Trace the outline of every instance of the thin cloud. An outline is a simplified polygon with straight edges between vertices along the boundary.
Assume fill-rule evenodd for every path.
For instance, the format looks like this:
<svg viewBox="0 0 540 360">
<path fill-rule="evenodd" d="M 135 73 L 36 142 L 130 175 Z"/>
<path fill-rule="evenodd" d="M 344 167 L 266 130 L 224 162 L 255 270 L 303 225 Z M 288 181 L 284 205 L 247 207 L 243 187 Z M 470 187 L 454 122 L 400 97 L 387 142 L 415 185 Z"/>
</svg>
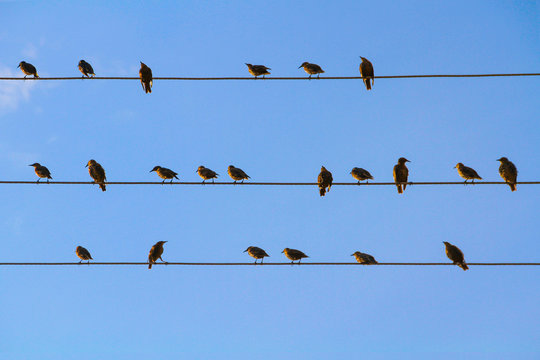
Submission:
<svg viewBox="0 0 540 360">
<path fill-rule="evenodd" d="M 37 84 L 37 82 L 31 80 L 29 81 L 3 81 L 0 87 L 0 116 L 8 112 L 14 111 L 23 103 L 29 101 L 32 92 Z M 0 77 L 20 77 L 22 73 L 15 68 L 13 69 L 0 63 Z"/>
</svg>

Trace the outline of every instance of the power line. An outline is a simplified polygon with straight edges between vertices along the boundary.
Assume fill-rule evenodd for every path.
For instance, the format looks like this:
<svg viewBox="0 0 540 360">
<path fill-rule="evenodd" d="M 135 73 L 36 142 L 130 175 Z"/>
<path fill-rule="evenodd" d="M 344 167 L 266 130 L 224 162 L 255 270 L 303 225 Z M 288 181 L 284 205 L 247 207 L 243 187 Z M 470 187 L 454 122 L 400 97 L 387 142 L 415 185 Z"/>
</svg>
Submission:
<svg viewBox="0 0 540 360">
<path fill-rule="evenodd" d="M 238 80 L 258 80 L 262 81 L 267 80 L 360 80 L 365 79 L 361 76 L 341 77 L 334 77 L 327 76 L 318 78 L 300 77 L 267 77 L 263 78 L 247 77 L 154 77 L 153 80 L 160 80 L 201 81 Z M 470 78 L 493 77 L 519 77 L 540 76 L 540 73 L 507 73 L 503 74 L 448 74 L 414 75 L 401 75 L 379 76 L 372 77 L 375 79 L 394 79 L 417 78 Z M 42 80 L 46 81 L 51 80 L 140 80 L 140 77 L 93 77 L 89 78 L 85 77 L 41 77 L 37 78 L 11 77 L 0 77 L 0 80 Z"/>
<path fill-rule="evenodd" d="M 318 186 L 318 183 L 314 182 L 236 182 L 207 182 L 203 184 L 202 182 L 174 182 L 166 181 L 165 183 L 161 182 L 129 181 L 119 181 L 115 182 L 105 182 L 106 185 L 161 185 L 165 186 L 170 185 L 193 185 L 214 186 L 222 185 L 245 186 Z M 39 182 L 35 181 L 5 180 L 1 180 L 0 184 L 8 184 L 59 185 L 96 185 L 96 183 L 89 181 L 51 181 L 48 183 L 44 181 Z M 409 186 L 428 185 L 503 185 L 508 185 L 508 183 L 499 181 L 484 181 L 471 183 L 469 182 L 457 181 L 459 182 L 411 182 L 401 183 Z M 396 182 L 372 182 L 366 183 L 348 182 L 332 183 L 332 186 L 396 186 Z M 521 181 L 515 183 L 518 185 L 539 185 L 540 181 Z"/>
<path fill-rule="evenodd" d="M 153 266 L 159 265 L 170 266 L 260 266 L 289 266 L 293 265 L 310 266 L 360 266 L 364 265 L 369 266 L 457 266 L 452 263 L 422 262 L 393 262 L 373 264 L 361 264 L 354 262 L 315 262 L 297 263 L 291 264 L 290 262 L 254 264 L 253 262 L 170 262 L 166 263 L 154 263 Z M 81 263 L 77 262 L 2 262 L 0 266 L 90 266 L 148 266 L 148 262 L 92 262 L 88 263 L 84 262 Z M 513 263 L 509 262 L 487 263 L 467 263 L 468 266 L 540 266 L 540 262 L 533 262 Z"/>
</svg>

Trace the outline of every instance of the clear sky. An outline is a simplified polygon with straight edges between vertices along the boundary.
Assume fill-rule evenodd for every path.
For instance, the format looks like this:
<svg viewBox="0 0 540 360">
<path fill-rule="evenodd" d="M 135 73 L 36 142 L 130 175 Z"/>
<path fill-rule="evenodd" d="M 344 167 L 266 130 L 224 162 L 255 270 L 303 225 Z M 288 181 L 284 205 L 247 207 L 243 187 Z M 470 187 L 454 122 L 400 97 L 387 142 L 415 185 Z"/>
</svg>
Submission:
<svg viewBox="0 0 540 360">
<path fill-rule="evenodd" d="M 138 81 L 0 82 L 0 180 L 37 180 L 30 163 L 46 164 L 57 181 L 89 181 L 85 163 L 94 158 L 104 166 L 109 181 L 156 181 L 155 164 L 176 170 L 182 181 L 200 181 L 195 171 L 200 164 L 216 170 L 226 182 L 229 163 L 245 170 L 254 181 L 315 181 L 322 164 L 330 169 L 336 182 L 353 181 L 348 172 L 355 166 L 368 169 L 377 181 L 392 181 L 392 168 L 400 156 L 409 158 L 410 181 L 459 181 L 454 165 L 459 161 L 476 169 L 486 181 L 500 181 L 496 159 L 504 155 L 517 165 L 520 181 L 540 180 L 539 78 L 518 78 L 377 80 L 369 93 L 360 81 L 253 81 L 191 82 L 155 81 L 152 94 L 145 95 Z M 125 359 L 154 358 L 225 359 L 432 358 L 538 359 L 540 355 L 540 267 L 472 267 L 466 272 L 456 267 L 154 267 L 1 267 L 0 272 L 0 359 Z M 400 196 L 394 187 L 335 187 L 322 199 L 315 187 L 133 186 L 110 185 L 103 194 L 96 185 L 1 185 L 0 261 L 78 261 L 73 250 L 79 244 L 89 249 L 96 261 L 146 261 L 150 247 L 159 240 L 168 240 L 163 258 L 169 261 L 252 261 L 243 251 L 252 244 L 266 249 L 272 262 L 286 260 L 280 252 L 285 246 L 305 251 L 312 261 L 352 261 L 350 254 L 357 250 L 369 253 L 381 262 L 446 262 L 443 240 L 461 247 L 468 262 L 539 262 L 539 186 L 521 184 L 513 194 L 507 186 L 411 186 Z M 23 76 L 16 67 L 22 59 L 35 65 L 41 76 L 81 76 L 76 65 L 81 58 L 91 63 L 98 76 L 138 76 L 139 61 L 146 62 L 156 76 L 249 76 L 244 62 L 269 66 L 273 76 L 305 76 L 299 65 L 305 61 L 317 63 L 331 76 L 358 76 L 359 55 L 371 60 L 378 75 L 536 72 L 540 71 L 539 10 L 535 1 L 275 1 L 261 2 L 224 1 L 80 2 L 0 1 L 0 76 Z"/>
</svg>

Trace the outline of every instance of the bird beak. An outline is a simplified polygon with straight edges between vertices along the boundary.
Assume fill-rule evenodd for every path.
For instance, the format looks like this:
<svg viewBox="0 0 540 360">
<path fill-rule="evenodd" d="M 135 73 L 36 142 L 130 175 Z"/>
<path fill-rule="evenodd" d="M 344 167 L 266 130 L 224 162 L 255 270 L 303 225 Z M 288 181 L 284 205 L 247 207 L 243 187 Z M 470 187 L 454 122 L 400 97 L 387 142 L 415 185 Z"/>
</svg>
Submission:
<svg viewBox="0 0 540 360">
<path fill-rule="evenodd" d="M 247 252 L 249 250 L 247 249 L 242 252 Z"/>
<path fill-rule="evenodd" d="M 284 253 L 284 249 L 283 251 L 280 253 Z"/>
<path fill-rule="evenodd" d="M 85 167 L 88 167 L 88 164 L 86 164 Z"/>
<path fill-rule="evenodd" d="M 354 256 L 354 254 L 349 255 L 352 256 Z"/>
<path fill-rule="evenodd" d="M 155 170 L 153 170 L 148 171 L 151 172 Z"/>
<path fill-rule="evenodd" d="M 16 67 L 19 68 L 20 68 L 20 64 Z"/>
<path fill-rule="evenodd" d="M 303 66 L 301 65 L 297 68 L 299 69 Z"/>
<path fill-rule="evenodd" d="M 455 168 L 456 168 L 456 166 L 452 167 Z"/>
<path fill-rule="evenodd" d="M 30 166 L 34 166 L 32 165 L 27 165 Z"/>
<path fill-rule="evenodd" d="M 406 160 L 406 162 L 410 162 L 412 161 Z"/>
</svg>

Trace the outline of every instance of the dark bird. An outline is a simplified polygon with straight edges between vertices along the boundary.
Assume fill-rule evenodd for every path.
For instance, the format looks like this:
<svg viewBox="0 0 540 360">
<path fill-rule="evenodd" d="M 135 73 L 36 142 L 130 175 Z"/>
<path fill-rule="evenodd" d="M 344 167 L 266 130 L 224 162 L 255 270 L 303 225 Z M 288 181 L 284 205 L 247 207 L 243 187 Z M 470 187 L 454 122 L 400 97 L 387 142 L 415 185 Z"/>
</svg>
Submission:
<svg viewBox="0 0 540 360">
<path fill-rule="evenodd" d="M 93 160 L 89 160 L 86 166 L 92 179 L 93 179 L 95 183 L 98 183 L 102 191 L 106 191 L 106 187 L 105 183 L 106 179 L 105 171 L 101 165 L 94 160 L 92 159 Z"/>
<path fill-rule="evenodd" d="M 267 71 L 271 69 L 263 65 L 254 65 L 246 63 L 249 72 L 256 78 L 261 75 L 262 75 L 264 79 L 265 75 L 270 75 L 270 72 Z"/>
<path fill-rule="evenodd" d="M 320 66 L 316 64 L 314 64 L 307 62 L 303 62 L 299 67 L 299 68 L 303 68 L 305 71 L 305 72 L 309 74 L 309 78 L 311 79 L 311 76 L 316 74 L 318 75 L 317 78 L 319 78 L 319 74 L 324 72 Z"/>
<path fill-rule="evenodd" d="M 43 166 L 38 163 L 34 163 L 28 166 L 33 166 L 36 174 L 38 177 L 37 183 L 38 182 L 40 181 L 40 178 L 45 178 L 47 179 L 47 183 L 49 183 L 49 179 L 52 179 L 51 174 L 47 167 Z"/>
<path fill-rule="evenodd" d="M 81 259 L 79 263 L 80 263 L 84 260 L 93 260 L 92 256 L 91 255 L 87 249 L 81 246 L 77 246 L 76 251 L 76 255 Z"/>
<path fill-rule="evenodd" d="M 234 180 L 234 183 L 241 180 L 243 184 L 244 179 L 248 179 L 250 178 L 242 169 L 234 167 L 233 165 L 229 165 L 228 169 L 228 173 L 230 177 Z"/>
<path fill-rule="evenodd" d="M 366 170 L 362 168 L 354 167 L 351 171 L 350 173 L 358 182 L 370 179 L 373 179 L 372 175 Z"/>
<path fill-rule="evenodd" d="M 301 251 L 299 250 L 287 248 L 286 248 L 281 252 L 285 254 L 285 256 L 291 260 L 291 264 L 295 262 L 294 261 L 298 260 L 299 262 L 297 263 L 300 263 L 302 258 L 306 258 L 310 257 L 308 256 Z"/>
<path fill-rule="evenodd" d="M 442 242 L 445 244 L 446 252 L 447 257 L 456 265 L 457 265 L 463 269 L 464 271 L 468 270 L 468 267 L 466 263 L 465 264 L 464 256 L 461 250 L 457 247 L 447 242 Z"/>
<path fill-rule="evenodd" d="M 148 260 L 149 264 L 148 269 L 152 269 L 152 264 L 155 263 L 159 259 L 166 264 L 168 264 L 161 257 L 162 255 L 164 250 L 163 245 L 168 241 L 159 241 L 154 245 L 152 247 L 149 253 Z"/>
<path fill-rule="evenodd" d="M 518 172 L 516 166 L 505 157 L 502 157 L 496 160 L 500 162 L 499 173 L 506 183 L 507 182 L 511 189 L 511 191 L 515 191 L 516 189 L 517 176 Z"/>
<path fill-rule="evenodd" d="M 371 90 L 372 88 L 372 84 L 374 84 L 374 71 L 372 63 L 364 57 L 360 57 L 362 61 L 362 62 L 359 67 L 359 70 L 362 77 L 367 90 Z"/>
<path fill-rule="evenodd" d="M 257 263 L 257 259 L 261 259 L 261 265 L 263 262 L 264 257 L 269 257 L 269 255 L 262 249 L 258 247 L 253 246 L 249 246 L 244 252 L 248 252 L 248 253 L 251 257 L 255 258 L 255 264 Z"/>
<path fill-rule="evenodd" d="M 329 192 L 332 185 L 333 180 L 332 173 L 325 168 L 326 167 L 322 166 L 321 171 L 318 176 L 318 185 L 320 193 L 320 196 L 324 196 L 327 191 Z"/>
<path fill-rule="evenodd" d="M 218 177 L 219 175 L 214 171 L 203 166 L 199 166 L 196 172 L 197 172 L 199 176 L 203 179 L 203 182 L 204 184 L 206 180 L 208 180 L 212 179 L 212 183 L 214 183 L 214 179 Z"/>
<path fill-rule="evenodd" d="M 90 77 L 90 75 L 95 76 L 94 70 L 90 64 L 84 60 L 80 60 L 78 65 L 78 69 L 80 70 L 83 75 L 83 76 Z"/>
<path fill-rule="evenodd" d="M 35 79 L 36 78 L 39 78 L 36 68 L 31 64 L 24 61 L 21 61 L 18 66 L 25 75 L 24 78 L 29 75 L 33 75 Z"/>
<path fill-rule="evenodd" d="M 378 264 L 378 263 L 374 258 L 374 257 L 368 254 L 363 253 L 358 251 L 350 255 L 355 257 L 357 262 L 361 264 Z"/>
<path fill-rule="evenodd" d="M 397 188 L 399 194 L 404 193 L 402 192 L 406 189 L 408 178 L 408 169 L 405 163 L 410 161 L 405 158 L 401 157 L 398 161 L 398 164 L 394 166 L 393 171 L 393 175 Z"/>
<path fill-rule="evenodd" d="M 139 73 L 139 74 L 141 81 L 142 86 L 145 93 L 151 93 L 151 90 L 153 83 L 152 71 L 151 70 L 148 66 L 141 62 L 140 61 L 141 67 Z"/>
<path fill-rule="evenodd" d="M 469 167 L 468 167 L 461 163 L 457 163 L 457 165 L 453 168 L 456 168 L 458 172 L 459 175 L 464 179 L 466 184 L 467 180 L 472 180 L 473 184 L 475 179 L 483 180 L 482 179 L 475 170 Z"/>
<path fill-rule="evenodd" d="M 167 179 L 171 179 L 170 183 L 172 183 L 174 178 L 179 179 L 177 176 L 178 174 L 170 169 L 159 166 L 155 166 L 150 172 L 151 172 L 155 171 L 158 175 L 160 178 L 164 179 L 162 183 L 163 184 Z"/>
</svg>

